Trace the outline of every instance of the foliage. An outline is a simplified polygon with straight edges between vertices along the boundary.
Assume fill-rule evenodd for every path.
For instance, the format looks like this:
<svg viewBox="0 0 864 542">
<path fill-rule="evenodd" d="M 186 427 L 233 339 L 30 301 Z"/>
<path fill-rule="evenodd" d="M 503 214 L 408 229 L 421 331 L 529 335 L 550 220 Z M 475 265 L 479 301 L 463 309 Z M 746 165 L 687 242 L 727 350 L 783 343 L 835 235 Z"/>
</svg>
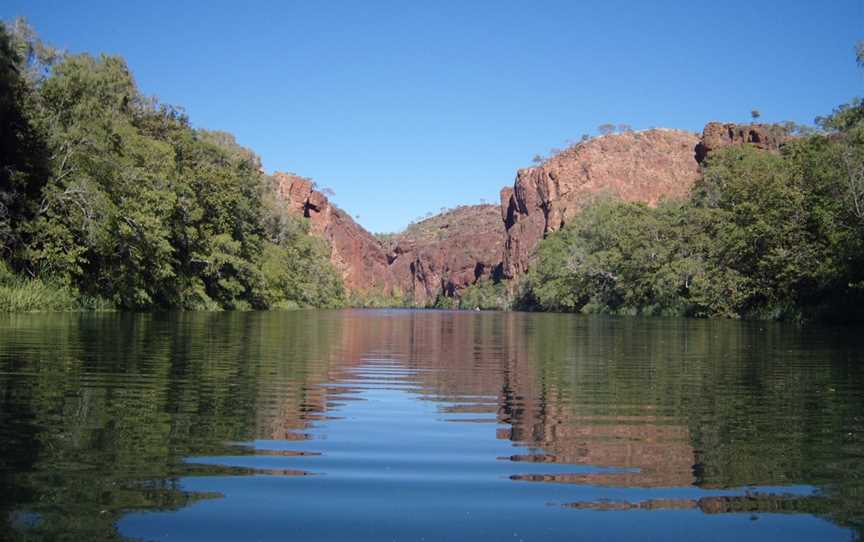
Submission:
<svg viewBox="0 0 864 542">
<path fill-rule="evenodd" d="M 439 292 L 431 303 L 427 303 L 427 308 L 450 310 L 455 310 L 460 307 L 459 300 L 442 292 Z"/>
<path fill-rule="evenodd" d="M 458 308 L 463 309 L 472 310 L 478 308 L 482 310 L 507 310 L 510 306 L 510 300 L 505 283 L 491 280 L 481 280 L 469 286 L 460 292 L 460 296 L 458 302 Z"/>
<path fill-rule="evenodd" d="M 268 306 L 277 308 L 316 307 L 334 308 L 343 305 L 345 296 L 341 279 L 329 263 L 329 249 L 322 240 L 303 234 L 292 242 L 280 245 L 269 242 L 265 242 L 262 266 L 266 287 L 266 301 Z"/>
<path fill-rule="evenodd" d="M 81 293 L 83 297 L 102 298 L 121 308 L 249 309 L 276 306 L 334 306 L 343 300 L 341 281 L 330 264 L 328 251 L 278 205 L 272 180 L 262 172 L 260 159 L 251 151 L 239 145 L 230 133 L 193 129 L 183 111 L 142 95 L 122 57 L 60 54 L 42 44 L 26 24 L 18 21 L 13 28 L 0 27 L 0 54 L 4 58 L 0 102 L 4 126 L 0 164 L 4 182 L 0 191 L 0 237 L 5 259 L 15 270 Z"/>
<path fill-rule="evenodd" d="M 23 50 L 20 42 L 14 42 L 0 25 L 0 248 L 4 249 L 4 257 L 8 256 L 10 250 L 20 244 L 20 230 L 22 222 L 32 219 L 38 207 L 38 197 L 49 175 L 48 162 L 49 151 L 37 129 L 28 115 L 28 110 L 32 105 L 32 97 L 27 77 L 29 73 L 28 67 L 35 63 L 37 42 Z M 22 29 L 28 28 L 20 23 Z"/>
<path fill-rule="evenodd" d="M 0 262 L 0 313 L 13 312 L 57 311 L 74 310 L 79 308 L 76 295 L 68 288 L 62 285 L 47 284 L 38 279 L 30 279 L 13 274 L 4 263 Z"/>
<path fill-rule="evenodd" d="M 679 208 L 669 206 L 657 212 L 641 204 L 631 204 L 610 200 L 603 200 L 586 207 L 572 223 L 540 244 L 529 278 L 529 291 L 522 294 L 535 297 L 540 307 L 548 310 L 621 313 L 662 312 L 661 299 L 670 307 L 678 304 L 677 291 L 687 283 L 688 275 L 685 262 L 673 266 L 674 255 L 679 244 L 679 230 L 673 226 L 678 222 Z"/>
<path fill-rule="evenodd" d="M 414 307 L 413 301 L 409 295 L 405 294 L 398 289 L 389 294 L 379 290 L 361 290 L 352 290 L 347 297 L 346 306 L 358 308 L 407 308 Z"/>
<path fill-rule="evenodd" d="M 606 199 L 587 206 L 572 222 L 540 243 L 527 283 L 518 305 L 548 310 L 634 314 L 777 318 L 861 318 L 864 282 L 864 114 L 857 100 L 821 121 L 834 131 L 791 140 L 778 155 L 747 146 L 731 147 L 713 153 L 703 167 L 703 174 L 686 202 L 651 207 Z"/>
</svg>

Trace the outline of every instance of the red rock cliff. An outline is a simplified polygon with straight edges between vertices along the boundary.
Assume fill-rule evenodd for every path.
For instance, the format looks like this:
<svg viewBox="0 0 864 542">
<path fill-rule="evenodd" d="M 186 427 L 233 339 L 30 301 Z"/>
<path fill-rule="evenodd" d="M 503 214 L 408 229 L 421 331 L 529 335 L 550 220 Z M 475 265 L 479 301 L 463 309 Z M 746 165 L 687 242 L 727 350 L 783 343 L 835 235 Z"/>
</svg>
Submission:
<svg viewBox="0 0 864 542">
<path fill-rule="evenodd" d="M 701 140 L 696 149 L 696 159 L 701 163 L 710 152 L 729 146 L 749 144 L 763 150 L 772 151 L 777 151 L 788 138 L 787 132 L 777 125 L 756 124 L 744 125 L 715 122 L 710 122 L 704 128 Z"/>
<path fill-rule="evenodd" d="M 504 227 L 500 219 L 498 207 L 494 205 L 475 205 L 471 206 L 461 206 L 451 211 L 432 217 L 413 225 L 389 241 L 391 268 L 402 292 L 408 294 L 415 304 L 424 305 L 433 302 L 439 294 L 457 298 L 462 290 L 479 280 L 490 277 L 499 270 L 504 241 Z"/>
<path fill-rule="evenodd" d="M 376 238 L 358 224 L 345 212 L 329 202 L 328 198 L 314 188 L 310 180 L 294 175 L 277 172 L 274 176 L 279 194 L 284 198 L 290 211 L 297 216 L 309 217 L 311 233 L 328 241 L 331 247 L 331 261 L 342 274 L 345 285 L 349 290 L 376 291 L 386 293 L 391 293 L 396 282 L 390 270 L 388 259 L 383 248 Z"/>
<path fill-rule="evenodd" d="M 608 194 L 624 200 L 654 205 L 662 199 L 686 197 L 693 184 L 700 177 L 700 164 L 710 152 L 732 145 L 749 144 L 764 150 L 777 151 L 788 136 L 776 126 L 756 124 L 741 125 L 712 122 L 706 125 L 701 137 L 682 130 L 660 129 L 606 135 L 576 145 L 551 158 L 540 166 L 518 170 L 514 187 L 501 190 L 501 211 L 506 230 L 502 270 L 504 278 L 512 278 L 527 271 L 531 254 L 537 244 L 548 232 L 555 231 L 572 218 L 586 202 L 599 195 Z"/>
<path fill-rule="evenodd" d="M 310 233 L 329 241 L 331 248 L 331 260 L 341 272 L 348 290 L 404 295 L 420 306 L 433 302 L 439 294 L 458 297 L 460 291 L 482 278 L 488 278 L 499 268 L 504 240 L 504 228 L 495 205 L 464 206 L 423 221 L 392 237 L 386 246 L 358 224 L 345 212 L 334 205 L 320 192 L 314 189 L 311 181 L 295 175 L 276 173 L 274 177 L 278 191 L 292 214 L 307 217 L 310 222 Z"/>
<path fill-rule="evenodd" d="M 609 194 L 627 201 L 641 201 L 655 205 L 661 198 L 684 197 L 700 173 L 694 151 L 700 139 L 691 132 L 664 129 L 653 129 L 648 131 L 605 135 L 576 145 L 549 159 L 542 166 L 518 170 L 514 188 L 505 188 L 501 193 L 501 208 L 506 230 L 505 250 L 503 256 L 503 275 L 510 278 L 526 272 L 532 250 L 546 233 L 558 229 L 576 213 L 593 196 Z"/>
<path fill-rule="evenodd" d="M 539 241 L 549 232 L 557 230 L 594 197 L 607 194 L 628 201 L 644 202 L 652 206 L 664 198 L 684 198 L 700 174 L 700 164 L 711 151 L 732 145 L 748 144 L 771 151 L 779 149 L 786 137 L 782 130 L 769 125 L 739 125 L 713 122 L 706 125 L 701 137 L 682 130 L 660 129 L 605 135 L 576 145 L 549 159 L 541 166 L 518 170 L 514 186 L 501 190 L 501 205 L 464 206 L 423 221 L 394 236 L 384 245 L 316 190 L 308 179 L 283 173 L 274 174 L 279 191 L 293 214 L 310 218 L 312 233 L 330 242 L 332 261 L 341 272 L 347 289 L 404 294 L 419 306 L 431 302 L 440 294 L 457 297 L 462 290 L 480 279 L 499 274 L 505 278 L 513 278 L 527 271 L 531 254 Z"/>
</svg>

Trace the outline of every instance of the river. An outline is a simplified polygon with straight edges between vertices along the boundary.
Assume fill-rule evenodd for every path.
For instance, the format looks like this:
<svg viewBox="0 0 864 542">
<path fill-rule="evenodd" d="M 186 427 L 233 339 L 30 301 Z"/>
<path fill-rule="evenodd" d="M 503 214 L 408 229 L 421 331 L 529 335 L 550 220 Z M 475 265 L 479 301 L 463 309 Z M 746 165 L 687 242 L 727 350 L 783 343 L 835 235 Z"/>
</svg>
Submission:
<svg viewBox="0 0 864 542">
<path fill-rule="evenodd" d="M 759 540 L 851 540 L 860 537 L 864 526 L 864 336 L 859 329 L 740 321 L 585 317 L 575 315 L 395 310 L 347 310 L 246 313 L 82 314 L 5 315 L 0 318 L 0 540 L 257 540 L 352 541 Z"/>
</svg>

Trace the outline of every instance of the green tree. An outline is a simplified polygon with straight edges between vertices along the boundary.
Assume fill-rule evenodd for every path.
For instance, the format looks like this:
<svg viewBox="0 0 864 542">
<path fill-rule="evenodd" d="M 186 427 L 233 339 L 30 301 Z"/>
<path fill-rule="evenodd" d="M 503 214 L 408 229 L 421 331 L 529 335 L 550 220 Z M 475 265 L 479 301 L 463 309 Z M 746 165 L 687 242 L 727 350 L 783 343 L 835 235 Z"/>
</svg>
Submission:
<svg viewBox="0 0 864 542">
<path fill-rule="evenodd" d="M 20 257 L 19 252 L 24 241 L 22 226 L 35 217 L 38 209 L 39 196 L 50 174 L 49 165 L 49 151 L 43 134 L 33 122 L 31 111 L 34 105 L 34 89 L 27 77 L 30 66 L 36 62 L 31 51 L 35 46 L 24 41 L 17 35 L 9 32 L 4 24 L 0 21 L 0 128 L 0 211 L 0 249 L 4 258 L 19 263 Z M 18 21 L 21 30 L 28 28 L 23 21 Z"/>
<path fill-rule="evenodd" d="M 0 54 L 4 60 L 0 85 L 0 113 L 8 130 L 1 135 L 0 239 L 5 257 L 18 270 L 125 308 L 173 307 L 246 309 L 267 307 L 271 304 L 332 305 L 341 302 L 341 280 L 329 264 L 328 251 L 285 217 L 285 209 L 274 208 L 278 197 L 272 180 L 263 173 L 260 159 L 228 133 L 193 129 L 182 110 L 141 95 L 125 62 L 120 57 L 60 54 L 40 42 L 30 27 L 20 21 L 11 34 L 0 28 Z M 285 262 L 285 268 L 276 274 L 273 262 Z"/>
</svg>

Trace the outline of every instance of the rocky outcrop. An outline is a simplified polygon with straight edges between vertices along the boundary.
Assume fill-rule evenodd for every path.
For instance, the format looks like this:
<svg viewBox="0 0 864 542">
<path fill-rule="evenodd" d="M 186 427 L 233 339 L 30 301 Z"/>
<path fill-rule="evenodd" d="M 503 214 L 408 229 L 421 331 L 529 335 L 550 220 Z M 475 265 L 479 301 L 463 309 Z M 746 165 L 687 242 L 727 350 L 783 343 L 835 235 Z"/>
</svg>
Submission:
<svg viewBox="0 0 864 542">
<path fill-rule="evenodd" d="M 475 205 L 459 207 L 415 224 L 389 240 L 391 269 L 401 290 L 411 298 L 415 305 L 428 305 L 440 294 L 450 297 L 459 297 L 461 290 L 482 279 L 491 277 L 499 271 L 504 242 L 504 228 L 499 215 L 498 207 L 494 205 Z"/>
<path fill-rule="evenodd" d="M 728 146 L 748 144 L 767 151 L 778 151 L 788 138 L 785 130 L 775 125 L 751 124 L 745 125 L 711 122 L 706 125 L 701 136 L 681 130 L 660 129 L 605 135 L 578 144 L 549 159 L 540 166 L 518 170 L 514 187 L 501 190 L 501 211 L 506 230 L 502 270 L 504 278 L 513 278 L 527 271 L 531 254 L 537 244 L 546 234 L 559 228 L 576 214 L 582 206 L 599 196 L 610 195 L 624 200 L 655 205 L 662 199 L 684 198 L 700 175 L 700 165 L 711 152 Z"/>
<path fill-rule="evenodd" d="M 278 193 L 282 196 L 289 211 L 296 216 L 303 216 L 309 219 L 311 233 L 328 241 L 331 247 L 331 260 L 342 275 L 346 288 L 353 291 L 373 291 L 388 294 L 392 293 L 396 282 L 391 272 L 387 255 L 384 249 L 377 239 L 353 220 L 348 214 L 331 203 L 324 194 L 314 189 L 312 181 L 292 174 L 276 173 L 274 177 Z"/>
<path fill-rule="evenodd" d="M 541 166 L 518 170 L 514 187 L 501 190 L 501 210 L 506 230 L 506 237 L 503 258 L 503 276 L 511 278 L 527 271 L 531 252 L 546 233 L 556 230 L 573 217 L 592 198 L 608 195 L 628 201 L 637 201 L 655 205 L 660 199 L 684 197 L 699 174 L 699 165 L 695 158 L 695 149 L 700 140 L 694 133 L 679 130 L 653 129 L 645 131 L 605 135 L 576 145 L 549 159 Z"/>
<path fill-rule="evenodd" d="M 787 132 L 781 126 L 762 124 L 751 124 L 747 125 L 715 122 L 710 122 L 704 128 L 701 140 L 696 148 L 696 160 L 701 163 L 710 152 L 726 147 L 736 145 L 750 144 L 760 149 L 770 151 L 778 151 L 788 138 Z"/>
</svg>

